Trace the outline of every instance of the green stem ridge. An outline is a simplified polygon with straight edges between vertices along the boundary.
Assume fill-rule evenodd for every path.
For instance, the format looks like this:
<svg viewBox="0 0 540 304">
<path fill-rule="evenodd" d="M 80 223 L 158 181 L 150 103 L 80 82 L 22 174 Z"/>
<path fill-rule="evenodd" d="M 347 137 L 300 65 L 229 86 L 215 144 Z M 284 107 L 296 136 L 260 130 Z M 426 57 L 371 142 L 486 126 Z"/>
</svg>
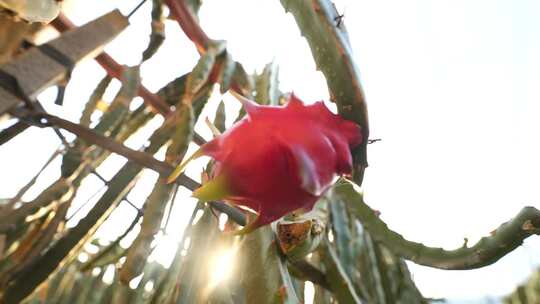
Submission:
<svg viewBox="0 0 540 304">
<path fill-rule="evenodd" d="M 351 182 L 342 179 L 334 188 L 334 194 L 339 198 L 348 203 L 348 209 L 359 219 L 375 241 L 383 244 L 397 255 L 421 265 L 448 270 L 464 270 L 480 268 L 492 264 L 521 245 L 526 238 L 533 235 L 540 235 L 540 210 L 533 207 L 524 207 L 514 218 L 502 224 L 488 236 L 484 237 L 471 247 L 464 246 L 454 250 L 445 250 L 441 248 L 429 247 L 423 244 L 407 240 L 396 232 L 391 230 L 369 206 L 364 202 L 362 194 L 356 192 Z"/>
</svg>

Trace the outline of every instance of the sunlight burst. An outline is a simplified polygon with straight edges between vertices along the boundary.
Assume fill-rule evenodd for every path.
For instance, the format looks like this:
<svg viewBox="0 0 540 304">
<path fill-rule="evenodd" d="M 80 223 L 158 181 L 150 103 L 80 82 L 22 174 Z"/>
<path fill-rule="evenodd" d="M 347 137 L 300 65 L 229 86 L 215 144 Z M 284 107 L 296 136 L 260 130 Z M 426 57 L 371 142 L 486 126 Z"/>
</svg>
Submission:
<svg viewBox="0 0 540 304">
<path fill-rule="evenodd" d="M 219 284 L 225 281 L 230 277 L 233 272 L 235 265 L 236 246 L 226 249 L 218 251 L 216 255 L 210 260 L 209 269 L 209 288 L 213 288 Z"/>
</svg>

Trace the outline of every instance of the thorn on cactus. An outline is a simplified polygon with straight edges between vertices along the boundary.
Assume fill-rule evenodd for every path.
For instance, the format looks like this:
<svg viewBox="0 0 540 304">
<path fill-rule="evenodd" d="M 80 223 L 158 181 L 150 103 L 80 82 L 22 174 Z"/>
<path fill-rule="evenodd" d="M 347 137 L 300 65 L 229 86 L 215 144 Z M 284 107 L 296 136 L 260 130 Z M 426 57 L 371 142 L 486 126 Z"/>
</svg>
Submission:
<svg viewBox="0 0 540 304">
<path fill-rule="evenodd" d="M 336 27 L 339 28 L 341 27 L 343 21 L 344 15 L 345 14 L 340 14 L 334 18 L 334 20 L 336 23 Z"/>
</svg>

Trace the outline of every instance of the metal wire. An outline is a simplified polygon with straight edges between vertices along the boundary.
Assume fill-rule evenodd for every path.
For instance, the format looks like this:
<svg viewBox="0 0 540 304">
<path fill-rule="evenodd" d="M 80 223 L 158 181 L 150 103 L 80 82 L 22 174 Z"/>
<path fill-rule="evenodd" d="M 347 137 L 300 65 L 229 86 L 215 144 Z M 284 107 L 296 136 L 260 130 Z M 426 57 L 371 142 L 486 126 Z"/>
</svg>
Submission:
<svg viewBox="0 0 540 304">
<path fill-rule="evenodd" d="M 132 17 L 132 15 L 134 15 L 146 1 L 147 0 L 144 0 L 140 1 L 136 7 L 130 11 L 130 12 L 127 16 L 128 19 Z"/>
<path fill-rule="evenodd" d="M 107 180 L 101 175 L 93 168 L 92 167 L 91 172 L 92 174 L 102 181 L 105 185 L 105 186 L 109 186 L 110 182 L 110 181 Z M 133 203 L 128 199 L 127 200 L 127 195 L 122 199 L 126 202 L 132 207 L 139 213 L 143 213 L 141 209 L 139 208 Z"/>
</svg>

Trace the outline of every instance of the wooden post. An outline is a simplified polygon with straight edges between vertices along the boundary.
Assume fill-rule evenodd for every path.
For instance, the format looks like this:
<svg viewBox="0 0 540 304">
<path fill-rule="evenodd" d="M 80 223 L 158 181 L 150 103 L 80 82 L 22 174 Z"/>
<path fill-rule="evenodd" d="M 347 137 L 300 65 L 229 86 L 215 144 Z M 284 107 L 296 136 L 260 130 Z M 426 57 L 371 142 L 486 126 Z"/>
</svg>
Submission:
<svg viewBox="0 0 540 304">
<path fill-rule="evenodd" d="M 55 53 L 59 53 L 71 62 L 76 63 L 86 58 L 93 58 L 102 52 L 104 46 L 129 25 L 128 20 L 119 11 L 115 10 L 85 25 L 65 33 L 58 38 L 46 44 L 48 49 L 53 49 Z M 22 92 L 33 99 L 46 88 L 62 80 L 70 68 L 43 52 L 39 47 L 33 47 L 9 63 L 0 66 L 1 71 L 14 77 L 17 81 Z M 11 92 L 0 86 L 0 116 L 23 101 L 15 92 Z"/>
</svg>

